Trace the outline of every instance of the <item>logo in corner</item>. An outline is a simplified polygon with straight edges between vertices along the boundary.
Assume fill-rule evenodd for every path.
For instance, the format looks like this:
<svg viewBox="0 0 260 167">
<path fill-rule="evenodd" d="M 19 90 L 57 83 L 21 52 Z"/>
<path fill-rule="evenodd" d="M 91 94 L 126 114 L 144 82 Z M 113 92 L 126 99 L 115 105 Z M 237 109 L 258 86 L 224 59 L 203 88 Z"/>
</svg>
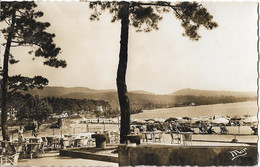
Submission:
<svg viewBox="0 0 260 167">
<path fill-rule="evenodd" d="M 247 155 L 247 151 L 246 153 L 247 148 L 245 148 L 240 151 L 237 150 L 229 151 L 232 156 L 232 160 L 231 158 L 232 161 L 237 158 L 243 156 Z"/>
</svg>

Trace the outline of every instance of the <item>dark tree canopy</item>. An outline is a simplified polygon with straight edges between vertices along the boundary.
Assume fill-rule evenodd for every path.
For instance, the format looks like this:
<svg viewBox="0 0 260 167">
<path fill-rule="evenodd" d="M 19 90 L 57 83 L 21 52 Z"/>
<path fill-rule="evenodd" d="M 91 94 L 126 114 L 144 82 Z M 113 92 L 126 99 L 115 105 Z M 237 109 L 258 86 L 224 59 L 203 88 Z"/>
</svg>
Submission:
<svg viewBox="0 0 260 167">
<path fill-rule="evenodd" d="M 37 5 L 33 2 L 1 2 L 1 14 L 0 18 L 3 23 L 3 21 L 7 24 L 7 28 L 4 28 L 1 30 L 6 40 L 11 32 L 12 27 L 14 32 L 11 39 L 11 43 L 10 47 L 27 46 L 32 49 L 27 53 L 32 54 L 36 57 L 42 57 L 45 59 L 43 63 L 49 66 L 58 68 L 59 67 L 66 67 L 66 60 L 58 60 L 57 57 L 61 50 L 58 46 L 57 48 L 53 40 L 56 34 L 49 33 L 45 31 L 50 25 L 50 23 L 37 21 L 37 19 L 43 16 L 43 12 L 34 10 Z M 48 80 L 41 76 L 36 76 L 32 78 L 27 77 L 19 75 L 9 77 L 9 89 L 13 91 L 27 91 L 28 89 L 37 88 L 41 89 L 48 84 Z M 9 50 L 9 63 L 14 64 L 19 62 L 16 55 L 12 55 Z M 15 16 L 13 20 L 12 16 L 15 11 Z M 14 22 L 14 27 L 11 26 L 12 22 Z M 6 43 L 2 44 L 6 46 Z"/>
<path fill-rule="evenodd" d="M 26 77 L 24 77 L 20 75 L 14 75 L 16 76 L 9 77 L 9 81 L 8 86 L 9 84 L 9 91 L 12 92 L 16 92 L 29 91 L 27 90 L 35 88 L 39 89 L 43 89 L 44 87 L 44 86 L 48 85 L 48 80 L 45 78 L 41 76 L 36 76 L 32 78 Z"/>
<path fill-rule="evenodd" d="M 130 15 L 129 17 L 130 21 L 129 25 L 135 27 L 137 32 L 143 31 L 145 32 L 149 32 L 154 29 L 154 30 L 158 30 L 158 22 L 164 18 L 160 15 L 163 13 L 168 13 L 172 12 L 177 19 L 181 21 L 181 25 L 184 29 L 183 35 L 188 37 L 193 40 L 197 40 L 201 37 L 198 33 L 199 28 L 203 25 L 206 29 L 210 30 L 217 27 L 217 23 L 213 21 L 213 16 L 200 4 L 196 2 L 169 2 L 162 1 L 158 2 L 129 2 L 129 11 Z M 90 17 L 91 20 L 99 20 L 99 16 L 101 15 L 103 10 L 108 10 L 112 15 L 111 23 L 121 19 L 121 13 L 120 13 L 122 6 L 123 2 L 102 2 L 98 1 L 96 2 L 90 2 L 89 7 L 94 10 Z"/>
<path fill-rule="evenodd" d="M 56 34 L 49 33 L 45 31 L 50 25 L 50 23 L 37 21 L 37 19 L 43 16 L 43 12 L 33 10 L 37 5 L 33 2 L 1 2 L 1 14 L 0 19 L 6 23 L 8 27 L 1 30 L 6 40 L 7 40 L 9 34 L 12 27 L 11 26 L 12 22 L 15 22 L 14 27 L 14 33 L 12 36 L 11 43 L 12 43 L 11 47 L 24 46 L 31 46 L 32 50 L 28 52 L 31 54 L 34 52 L 34 57 L 41 57 L 45 58 L 44 64 L 55 67 L 66 67 L 66 61 L 57 59 L 58 54 L 61 52 L 61 48 L 57 47 L 53 40 Z M 10 62 L 14 63 L 15 57 L 12 55 Z M 15 11 L 15 18 L 13 21 L 12 16 Z"/>
<path fill-rule="evenodd" d="M 31 78 L 18 75 L 12 77 L 8 76 L 9 64 L 14 64 L 19 62 L 18 55 L 11 54 L 11 48 L 16 47 L 26 47 L 31 48 L 28 53 L 34 55 L 33 60 L 36 57 L 42 57 L 44 60 L 42 64 L 57 68 L 60 67 L 64 68 L 67 65 L 65 60 L 59 60 L 57 57 L 62 50 L 58 47 L 57 47 L 53 40 L 56 34 L 49 33 L 45 30 L 51 25 L 47 22 L 41 22 L 37 19 L 43 16 L 43 12 L 33 10 L 38 6 L 33 2 L 27 2 L 25 1 L 21 2 L 1 2 L 0 17 L 0 21 L 6 23 L 8 27 L 1 29 L 1 31 L 6 41 L 6 42 L 2 44 L 5 48 L 4 50 L 3 77 L 1 85 L 2 105 L 1 123 L 3 139 L 8 139 L 7 126 L 7 116 L 8 90 L 10 90 L 12 95 L 16 95 L 22 91 L 26 91 L 32 88 L 38 88 L 42 89 L 46 85 L 48 84 L 48 80 L 44 77 L 38 76 Z M 45 105 L 39 102 L 39 106 L 40 104 Z"/>
<path fill-rule="evenodd" d="M 17 116 L 20 122 L 21 121 L 26 120 L 33 121 L 31 120 L 36 120 L 40 123 L 41 123 L 48 118 L 51 113 L 53 113 L 53 109 L 49 103 L 47 101 L 36 96 L 36 97 L 31 96 L 30 94 L 26 94 L 21 96 L 20 97 L 22 101 L 22 104 L 19 105 Z"/>
</svg>

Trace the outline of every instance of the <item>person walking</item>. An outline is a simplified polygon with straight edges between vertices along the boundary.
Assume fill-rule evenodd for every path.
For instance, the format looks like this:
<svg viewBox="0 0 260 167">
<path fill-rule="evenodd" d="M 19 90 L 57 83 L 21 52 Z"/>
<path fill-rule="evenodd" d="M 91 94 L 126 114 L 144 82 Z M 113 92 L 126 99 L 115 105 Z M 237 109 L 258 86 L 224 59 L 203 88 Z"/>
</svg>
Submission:
<svg viewBox="0 0 260 167">
<path fill-rule="evenodd" d="M 33 123 L 33 125 L 32 136 L 37 137 L 38 135 L 38 122 L 34 120 Z"/>
</svg>

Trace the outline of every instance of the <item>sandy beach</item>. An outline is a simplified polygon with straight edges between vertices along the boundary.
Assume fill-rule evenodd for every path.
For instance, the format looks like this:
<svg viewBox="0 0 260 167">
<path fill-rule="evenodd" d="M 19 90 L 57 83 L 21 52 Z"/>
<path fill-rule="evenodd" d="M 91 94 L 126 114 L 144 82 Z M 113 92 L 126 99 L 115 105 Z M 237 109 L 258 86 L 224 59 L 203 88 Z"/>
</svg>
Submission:
<svg viewBox="0 0 260 167">
<path fill-rule="evenodd" d="M 235 103 L 221 104 L 210 105 L 194 106 L 182 107 L 168 108 L 149 110 L 145 110 L 141 113 L 131 115 L 131 118 L 134 119 L 156 118 L 164 118 L 166 119 L 172 117 L 185 117 L 185 116 L 189 117 L 210 116 L 215 116 L 213 115 L 220 116 L 224 116 L 224 117 L 228 116 L 232 117 L 233 116 L 242 116 L 247 115 L 256 116 L 258 111 L 257 101 L 250 101 L 248 102 Z"/>
</svg>

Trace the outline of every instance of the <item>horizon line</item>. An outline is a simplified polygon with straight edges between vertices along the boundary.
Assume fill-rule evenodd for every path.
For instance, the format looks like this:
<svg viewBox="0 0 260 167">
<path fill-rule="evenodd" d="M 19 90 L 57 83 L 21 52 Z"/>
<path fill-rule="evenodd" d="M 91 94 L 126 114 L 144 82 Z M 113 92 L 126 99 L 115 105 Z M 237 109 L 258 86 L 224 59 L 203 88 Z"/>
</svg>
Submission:
<svg viewBox="0 0 260 167">
<path fill-rule="evenodd" d="M 215 91 L 219 92 L 223 91 L 228 92 L 233 92 L 250 93 L 256 93 L 256 95 L 258 95 L 257 88 L 255 91 L 249 90 L 242 91 L 234 90 L 222 90 L 210 89 L 212 90 L 206 89 L 189 88 L 181 88 L 183 89 L 179 89 L 175 91 L 173 91 L 166 93 L 155 93 L 151 91 L 143 90 L 139 89 L 133 90 L 127 90 L 127 92 L 136 92 L 141 91 L 156 95 L 167 95 L 172 94 L 178 91 L 188 89 L 192 90 L 209 91 Z M 72 88 L 85 88 L 93 90 L 98 90 L 107 91 L 105 90 L 117 91 L 117 89 L 116 88 L 100 89 L 96 89 L 84 86 L 64 86 L 50 85 L 45 86 L 48 87 L 55 87 Z"/>
</svg>

